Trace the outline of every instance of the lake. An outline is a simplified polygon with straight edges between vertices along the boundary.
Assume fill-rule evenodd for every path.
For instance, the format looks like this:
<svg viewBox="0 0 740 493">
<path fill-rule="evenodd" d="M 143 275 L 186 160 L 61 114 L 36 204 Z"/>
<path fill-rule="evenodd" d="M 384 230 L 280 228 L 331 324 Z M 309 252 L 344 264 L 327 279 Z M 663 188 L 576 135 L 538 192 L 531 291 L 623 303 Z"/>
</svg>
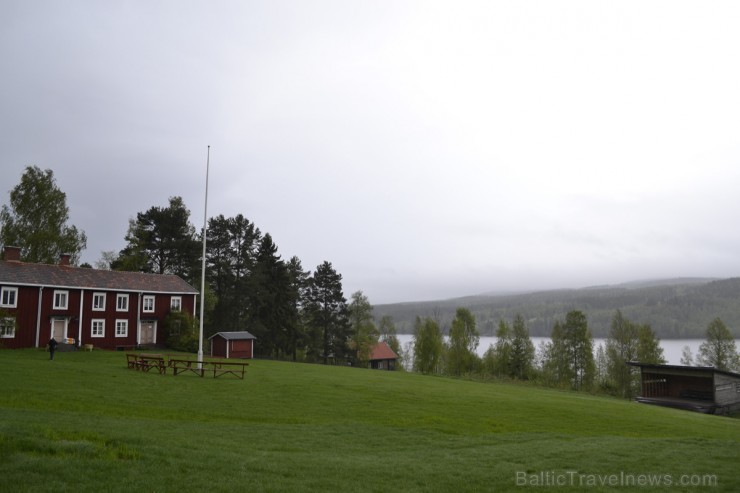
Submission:
<svg viewBox="0 0 740 493">
<path fill-rule="evenodd" d="M 663 349 L 664 356 L 668 364 L 676 365 L 680 365 L 683 349 L 686 345 L 690 348 L 694 359 L 698 356 L 700 346 L 704 341 L 704 339 L 661 339 L 660 344 Z M 481 356 L 486 352 L 490 345 L 495 344 L 496 337 L 485 336 L 480 338 L 480 342 L 476 352 Z M 401 344 L 402 348 L 406 350 L 406 344 L 413 341 L 413 336 L 409 334 L 401 334 L 397 336 Z M 550 337 L 531 337 L 536 350 L 542 341 L 549 341 Z M 594 352 L 600 344 L 605 344 L 606 339 L 602 338 L 594 338 Z M 736 346 L 740 348 L 740 339 L 736 339 Z"/>
</svg>

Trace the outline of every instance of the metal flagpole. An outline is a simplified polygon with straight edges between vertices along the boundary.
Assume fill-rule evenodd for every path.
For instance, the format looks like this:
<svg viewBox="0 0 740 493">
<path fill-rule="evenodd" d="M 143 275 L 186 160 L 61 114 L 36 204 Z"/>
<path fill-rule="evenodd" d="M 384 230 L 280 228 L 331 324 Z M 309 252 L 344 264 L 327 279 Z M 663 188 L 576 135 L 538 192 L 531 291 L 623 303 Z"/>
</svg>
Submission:
<svg viewBox="0 0 740 493">
<path fill-rule="evenodd" d="M 207 211 L 208 189 L 209 164 L 210 160 L 210 146 L 209 144 L 207 154 L 207 161 L 206 184 L 205 195 L 204 218 L 204 223 L 202 233 L 203 238 L 202 253 L 202 265 L 201 286 L 200 309 L 199 338 L 198 361 L 198 369 L 202 369 L 203 355 L 204 309 L 205 287 L 206 253 L 206 245 Z"/>
</svg>

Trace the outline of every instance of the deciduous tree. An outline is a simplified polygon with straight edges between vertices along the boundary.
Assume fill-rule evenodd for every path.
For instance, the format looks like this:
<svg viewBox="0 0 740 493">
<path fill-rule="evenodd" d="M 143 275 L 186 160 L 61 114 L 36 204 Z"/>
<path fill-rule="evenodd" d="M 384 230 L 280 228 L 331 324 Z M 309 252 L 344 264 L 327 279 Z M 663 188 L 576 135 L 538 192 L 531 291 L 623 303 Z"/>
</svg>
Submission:
<svg viewBox="0 0 740 493">
<path fill-rule="evenodd" d="M 69 209 L 66 202 L 66 194 L 59 189 L 55 181 L 52 170 L 48 169 L 43 171 L 35 166 L 28 166 L 22 176 L 20 183 L 11 190 L 9 206 L 4 204 L 0 212 L 0 241 L 4 245 L 18 246 L 21 250 L 21 257 L 25 262 L 56 264 L 62 254 L 69 254 L 72 265 L 77 265 L 82 251 L 86 248 L 87 238 L 83 231 L 78 230 L 76 226 L 67 224 L 69 217 Z"/>
<path fill-rule="evenodd" d="M 493 351 L 493 374 L 500 377 L 508 376 L 509 372 L 511 355 L 512 333 L 509 325 L 505 320 L 500 320 L 496 333 L 496 342 Z"/>
<path fill-rule="evenodd" d="M 635 376 L 631 366 L 626 363 L 637 359 L 638 349 L 638 331 L 636 326 L 622 315 L 618 309 L 612 319 L 609 336 L 606 341 L 606 351 L 608 376 L 618 395 L 629 399 L 634 395 L 636 382 Z"/>
<path fill-rule="evenodd" d="M 351 330 L 350 328 L 352 342 L 351 344 L 356 362 L 360 366 L 366 366 L 373 348 L 377 344 L 380 333 L 375 325 L 372 313 L 373 308 L 368 299 L 360 290 L 351 295 L 351 300 L 349 304 L 349 315 Z"/>
<path fill-rule="evenodd" d="M 435 373 L 439 371 L 439 365 L 442 355 L 443 341 L 441 331 L 437 322 L 430 318 L 422 320 L 417 316 L 414 328 L 414 360 L 413 364 L 414 370 L 426 374 Z"/>
<path fill-rule="evenodd" d="M 709 366 L 726 371 L 740 371 L 740 356 L 738 354 L 735 342 L 731 332 L 720 318 L 715 318 L 708 326 L 706 332 L 706 339 L 699 348 L 698 363 L 703 366 Z"/>
<path fill-rule="evenodd" d="M 659 339 L 649 324 L 640 324 L 638 328 L 637 360 L 642 363 L 657 364 L 665 364 L 666 360 L 663 355 L 663 349 L 660 345 L 660 341 Z"/>
<path fill-rule="evenodd" d="M 391 316 L 386 315 L 381 318 L 379 324 L 380 340 L 386 342 L 389 346 L 400 359 L 401 366 L 403 366 L 404 360 L 404 356 L 402 347 L 397 335 L 396 327 Z"/>
<path fill-rule="evenodd" d="M 476 353 L 480 338 L 480 335 L 476 327 L 476 322 L 475 318 L 468 308 L 457 308 L 455 317 L 452 322 L 449 337 L 449 345 L 447 357 L 448 372 L 453 375 L 459 375 L 471 373 L 478 367 L 478 357 Z"/>
</svg>

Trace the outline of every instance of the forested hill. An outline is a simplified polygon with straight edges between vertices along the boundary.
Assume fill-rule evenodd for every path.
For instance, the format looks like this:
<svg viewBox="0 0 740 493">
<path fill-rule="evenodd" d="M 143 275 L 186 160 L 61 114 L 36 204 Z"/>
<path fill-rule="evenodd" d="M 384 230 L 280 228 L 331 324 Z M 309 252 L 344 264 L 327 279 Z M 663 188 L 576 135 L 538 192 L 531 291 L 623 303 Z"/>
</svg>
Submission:
<svg viewBox="0 0 740 493">
<path fill-rule="evenodd" d="M 626 284 L 578 289 L 547 291 L 508 295 L 483 295 L 439 301 L 376 305 L 373 312 L 377 320 L 389 314 L 395 322 L 398 333 L 412 333 L 416 316 L 436 318 L 446 334 L 457 307 L 469 308 L 476 317 L 481 336 L 493 336 L 500 320 L 511 321 L 519 313 L 525 318 L 531 336 L 550 336 L 553 324 L 557 320 L 563 320 L 569 310 L 582 310 L 586 315 L 594 337 L 606 337 L 615 311 L 619 309 L 625 317 L 636 323 L 649 324 L 661 339 L 704 338 L 707 325 L 716 317 L 721 318 L 736 337 L 740 337 L 740 278 L 717 280 L 692 278 Z"/>
</svg>

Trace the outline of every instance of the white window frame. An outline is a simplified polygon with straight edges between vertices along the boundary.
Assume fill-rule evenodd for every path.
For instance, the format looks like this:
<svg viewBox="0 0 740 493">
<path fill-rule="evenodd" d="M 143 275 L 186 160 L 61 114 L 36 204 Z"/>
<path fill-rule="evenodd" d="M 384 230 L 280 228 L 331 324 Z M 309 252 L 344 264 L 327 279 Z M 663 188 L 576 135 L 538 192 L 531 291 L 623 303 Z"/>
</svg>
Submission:
<svg viewBox="0 0 740 493">
<path fill-rule="evenodd" d="M 144 295 L 142 301 L 142 312 L 147 313 L 153 313 L 155 310 L 155 296 L 151 295 Z"/>
<path fill-rule="evenodd" d="M 106 307 L 106 293 L 102 292 L 94 292 L 92 300 L 92 311 L 105 311 Z M 99 301 L 102 300 L 102 302 Z"/>
<path fill-rule="evenodd" d="M 128 319 L 117 319 L 115 322 L 115 337 L 128 337 Z"/>
<path fill-rule="evenodd" d="M 91 338 L 101 338 L 105 337 L 105 319 L 91 319 Z M 96 333 L 96 328 L 100 328 L 100 333 Z"/>
<path fill-rule="evenodd" d="M 69 298 L 69 291 L 65 290 L 54 290 L 53 295 L 53 308 L 59 310 L 65 310 L 68 308 Z M 63 300 L 63 304 L 59 303 Z"/>
<path fill-rule="evenodd" d="M 16 308 L 18 299 L 18 287 L 9 287 L 3 286 L 0 293 L 0 307 L 7 308 Z"/>
<path fill-rule="evenodd" d="M 16 319 L 13 317 L 4 317 L 0 319 L 0 338 L 15 338 L 15 329 Z M 10 331 L 5 330 L 9 327 Z"/>
<path fill-rule="evenodd" d="M 117 294 L 116 301 L 116 311 L 121 312 L 129 312 L 129 294 Z M 124 307 L 121 306 L 123 303 Z"/>
<path fill-rule="evenodd" d="M 172 296 L 170 300 L 170 310 L 173 311 L 182 311 L 182 297 L 180 296 Z"/>
</svg>

